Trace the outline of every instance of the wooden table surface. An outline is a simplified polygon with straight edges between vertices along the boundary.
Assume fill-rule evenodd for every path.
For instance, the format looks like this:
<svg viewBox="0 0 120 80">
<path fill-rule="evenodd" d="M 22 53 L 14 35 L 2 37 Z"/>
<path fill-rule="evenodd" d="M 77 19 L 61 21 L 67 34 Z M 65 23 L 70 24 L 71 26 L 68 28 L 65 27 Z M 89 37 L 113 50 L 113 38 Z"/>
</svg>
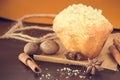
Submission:
<svg viewBox="0 0 120 80">
<path fill-rule="evenodd" d="M 26 43 L 18 40 L 8 39 L 4 39 L 6 40 L 0 40 L 0 80 L 120 80 L 120 73 L 119 71 L 117 72 L 109 70 L 105 70 L 100 72 L 95 76 L 90 76 L 84 74 L 85 69 L 82 67 L 78 66 L 68 65 L 52 63 L 44 62 L 40 61 L 36 61 L 37 64 L 42 68 L 42 72 L 41 75 L 37 75 L 35 74 L 27 67 L 18 60 L 18 58 L 17 58 L 20 53 L 23 52 L 23 48 L 25 44 Z M 0 35 L 1 35 L 9 29 L 14 23 L 13 21 L 8 20 L 0 18 Z M 68 69 L 70 70 L 67 70 Z"/>
</svg>

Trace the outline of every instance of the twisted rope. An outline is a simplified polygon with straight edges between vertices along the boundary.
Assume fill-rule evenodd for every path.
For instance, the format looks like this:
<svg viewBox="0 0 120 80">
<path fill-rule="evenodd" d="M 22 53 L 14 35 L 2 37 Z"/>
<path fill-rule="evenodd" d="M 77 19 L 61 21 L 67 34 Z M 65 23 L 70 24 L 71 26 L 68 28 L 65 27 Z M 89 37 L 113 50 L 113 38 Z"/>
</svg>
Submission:
<svg viewBox="0 0 120 80">
<path fill-rule="evenodd" d="M 26 26 L 26 28 L 23 24 L 23 20 L 30 18 L 38 17 L 43 18 L 53 18 L 57 15 L 53 14 L 34 14 L 30 15 L 26 15 L 17 20 L 17 23 L 10 28 L 4 35 L 0 36 L 0 39 L 10 39 L 11 38 L 24 41 L 27 42 L 33 42 L 38 43 L 42 42 L 47 39 L 53 39 L 57 38 L 56 34 L 54 33 L 49 33 L 43 36 L 38 38 L 31 36 L 30 36 L 26 34 L 21 33 L 21 31 L 30 30 L 35 29 L 40 30 L 53 31 L 52 27 L 48 26 L 45 27 L 41 26 L 33 25 L 35 26 Z"/>
</svg>

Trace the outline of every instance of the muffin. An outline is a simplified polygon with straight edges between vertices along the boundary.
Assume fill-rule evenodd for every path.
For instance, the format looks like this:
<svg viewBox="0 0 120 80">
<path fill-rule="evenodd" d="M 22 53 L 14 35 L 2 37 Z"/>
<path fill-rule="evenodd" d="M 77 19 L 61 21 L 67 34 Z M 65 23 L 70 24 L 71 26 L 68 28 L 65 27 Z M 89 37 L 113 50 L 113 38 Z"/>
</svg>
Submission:
<svg viewBox="0 0 120 80">
<path fill-rule="evenodd" d="M 66 49 L 71 52 L 78 52 L 83 55 L 87 57 L 88 58 L 93 58 L 99 55 L 102 48 L 106 40 L 111 32 L 112 32 L 113 28 L 112 24 L 102 15 L 102 11 L 98 9 L 95 9 L 90 6 L 88 6 L 81 4 L 74 4 L 70 6 L 69 6 L 56 15 L 56 16 L 53 23 L 53 29 Z"/>
</svg>

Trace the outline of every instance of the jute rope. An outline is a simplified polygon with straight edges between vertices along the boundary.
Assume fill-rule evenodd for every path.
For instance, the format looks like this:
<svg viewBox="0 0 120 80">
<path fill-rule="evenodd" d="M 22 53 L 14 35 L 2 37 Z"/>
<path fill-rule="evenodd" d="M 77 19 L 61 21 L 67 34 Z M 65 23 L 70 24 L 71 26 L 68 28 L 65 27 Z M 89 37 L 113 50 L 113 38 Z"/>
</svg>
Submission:
<svg viewBox="0 0 120 80">
<path fill-rule="evenodd" d="M 10 39 L 11 38 L 24 41 L 27 42 L 33 42 L 38 43 L 42 42 L 47 39 L 53 39 L 58 38 L 55 33 L 49 33 L 41 37 L 37 37 L 37 38 L 32 36 L 26 35 L 28 34 L 23 34 L 22 31 L 35 29 L 40 30 L 53 31 L 52 27 L 48 26 L 45 27 L 36 25 L 30 26 L 24 26 L 23 24 L 23 20 L 30 18 L 38 17 L 41 18 L 53 18 L 57 15 L 53 14 L 33 14 L 31 15 L 26 15 L 17 20 L 17 23 L 12 26 L 4 35 L 0 36 L 0 39 Z"/>
</svg>

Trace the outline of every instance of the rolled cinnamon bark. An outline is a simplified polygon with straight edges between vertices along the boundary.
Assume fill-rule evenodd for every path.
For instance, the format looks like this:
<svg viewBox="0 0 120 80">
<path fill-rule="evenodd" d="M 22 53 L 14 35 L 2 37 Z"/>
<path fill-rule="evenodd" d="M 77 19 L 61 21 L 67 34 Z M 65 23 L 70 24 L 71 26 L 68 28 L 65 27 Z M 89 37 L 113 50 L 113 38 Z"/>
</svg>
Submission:
<svg viewBox="0 0 120 80">
<path fill-rule="evenodd" d="M 118 64 L 120 65 L 120 54 L 116 47 L 113 45 L 112 44 L 109 48 L 109 50 L 112 55 Z"/>
<path fill-rule="evenodd" d="M 120 39 L 116 38 L 114 38 L 113 41 L 113 43 L 119 51 L 120 53 Z"/>
<path fill-rule="evenodd" d="M 34 61 L 34 60 L 25 53 L 21 53 L 20 55 L 19 53 L 18 59 L 27 66 L 31 68 L 33 72 L 37 73 L 37 74 L 41 73 L 41 69 L 40 68 Z"/>
</svg>

